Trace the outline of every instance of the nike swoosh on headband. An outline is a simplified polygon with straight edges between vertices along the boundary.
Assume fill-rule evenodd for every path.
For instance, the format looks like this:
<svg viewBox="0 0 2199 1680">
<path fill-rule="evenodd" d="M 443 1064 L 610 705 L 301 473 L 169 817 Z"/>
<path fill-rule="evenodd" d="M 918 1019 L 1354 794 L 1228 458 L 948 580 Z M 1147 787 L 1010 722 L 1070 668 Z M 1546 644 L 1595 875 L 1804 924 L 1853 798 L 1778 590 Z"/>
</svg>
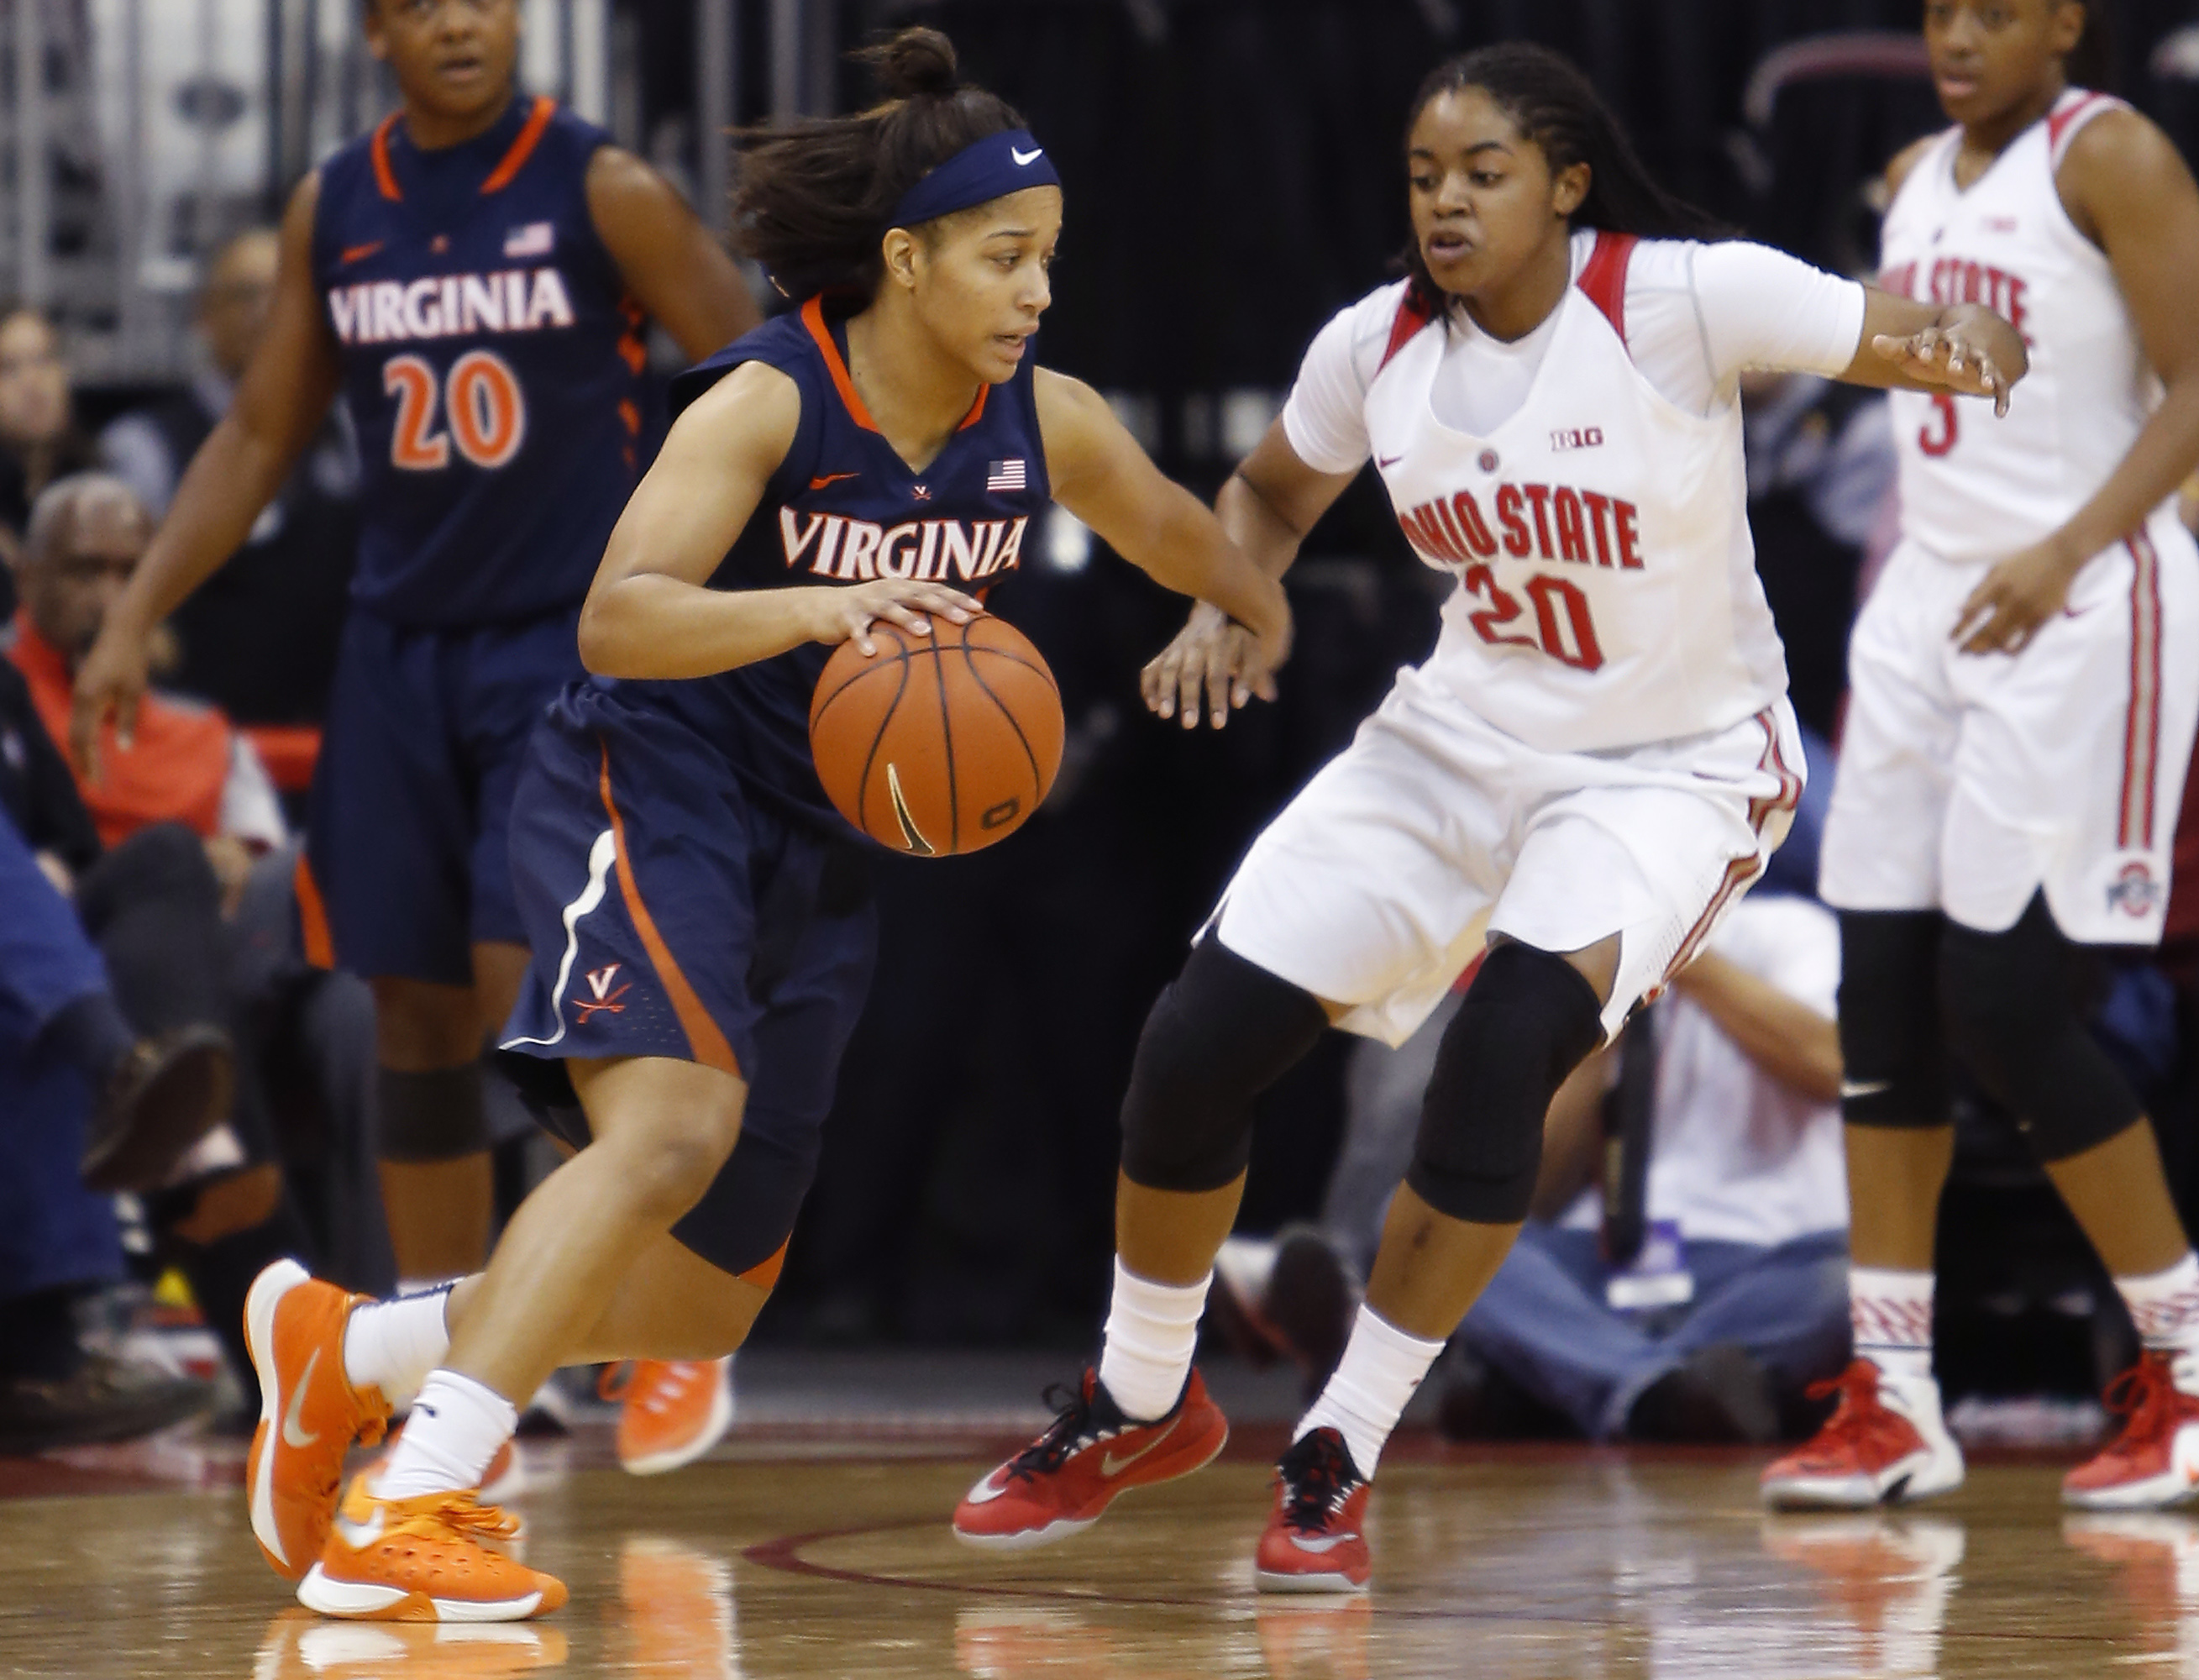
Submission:
<svg viewBox="0 0 2199 1680">
<path fill-rule="evenodd" d="M 1010 149 L 1012 157 L 1016 165 L 1026 166 L 1043 155 L 1043 149 L 1035 149 L 1027 154 L 1021 150 L 1012 146 Z"/>
</svg>

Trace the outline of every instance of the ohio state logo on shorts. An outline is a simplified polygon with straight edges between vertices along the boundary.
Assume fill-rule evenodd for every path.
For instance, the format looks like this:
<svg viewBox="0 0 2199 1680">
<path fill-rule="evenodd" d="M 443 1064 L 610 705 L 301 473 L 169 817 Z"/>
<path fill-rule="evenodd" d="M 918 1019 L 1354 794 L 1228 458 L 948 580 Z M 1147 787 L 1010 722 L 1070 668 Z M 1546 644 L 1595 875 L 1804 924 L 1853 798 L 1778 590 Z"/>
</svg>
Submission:
<svg viewBox="0 0 2199 1680">
<path fill-rule="evenodd" d="M 2161 901 L 2163 886 L 2153 878 L 2148 863 L 2136 860 L 2122 866 L 2105 891 L 2109 907 L 2140 919 L 2150 915 Z"/>
</svg>

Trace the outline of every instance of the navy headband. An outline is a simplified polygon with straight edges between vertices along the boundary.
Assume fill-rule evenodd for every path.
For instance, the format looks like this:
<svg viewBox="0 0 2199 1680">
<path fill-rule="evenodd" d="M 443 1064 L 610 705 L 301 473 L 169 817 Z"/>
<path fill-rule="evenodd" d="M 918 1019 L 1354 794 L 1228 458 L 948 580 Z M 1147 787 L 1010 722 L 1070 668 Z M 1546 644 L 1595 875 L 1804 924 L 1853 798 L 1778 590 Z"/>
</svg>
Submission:
<svg viewBox="0 0 2199 1680">
<path fill-rule="evenodd" d="M 1038 142 L 1027 131 L 1018 130 L 992 135 L 971 144 L 930 170 L 903 194 L 891 212 L 889 226 L 907 228 L 1034 186 L 1060 185 L 1059 177 Z"/>
</svg>

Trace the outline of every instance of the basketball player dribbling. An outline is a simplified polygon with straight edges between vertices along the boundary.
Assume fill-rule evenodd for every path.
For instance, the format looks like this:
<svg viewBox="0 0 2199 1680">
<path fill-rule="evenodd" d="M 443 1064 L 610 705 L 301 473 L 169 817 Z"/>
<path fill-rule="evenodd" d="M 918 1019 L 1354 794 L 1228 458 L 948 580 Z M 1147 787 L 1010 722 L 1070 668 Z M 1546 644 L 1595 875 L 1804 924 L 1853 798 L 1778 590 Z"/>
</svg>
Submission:
<svg viewBox="0 0 2199 1680">
<path fill-rule="evenodd" d="M 493 1197 L 480 1062 L 485 1038 L 508 1014 L 528 958 L 508 866 L 507 816 L 522 749 L 544 706 L 579 669 L 573 621 L 604 540 L 637 477 L 646 321 L 652 315 L 694 356 L 753 326 L 759 315 L 732 260 L 661 177 L 553 101 L 517 96 L 518 0 L 365 0 L 368 44 L 394 73 L 403 108 L 301 181 L 287 208 L 269 329 L 228 413 L 197 453 L 155 540 L 78 677 L 77 752 L 88 758 L 99 719 L 112 709 L 126 732 L 146 681 L 146 635 L 237 549 L 341 393 L 358 432 L 365 476 L 358 567 L 312 799 L 306 851 L 337 963 L 370 979 L 376 997 L 380 1171 L 400 1291 L 421 1292 L 477 1269 L 487 1251 Z M 724 1375 L 656 1366 L 637 1369 L 627 1411 L 656 1449 L 707 1450 Z"/>
<path fill-rule="evenodd" d="M 1234 546 L 1211 513 L 1160 475 L 1089 388 L 1034 367 L 1030 353 L 1063 212 L 1054 166 L 1003 101 L 958 81 L 946 38 L 916 28 L 861 55 L 879 69 L 888 102 L 767 142 L 745 160 L 738 208 L 750 247 L 799 308 L 740 339 L 676 382 L 671 434 L 615 529 L 579 626 L 591 677 L 567 687 L 531 745 L 513 816 L 513 868 L 535 955 L 504 1047 L 537 1065 L 543 1111 L 575 1154 L 521 1206 L 486 1270 L 438 1299 L 369 1304 L 272 1268 L 258 1286 L 306 1327 L 262 1375 L 271 1409 L 302 1403 L 326 1432 L 318 1444 L 274 1436 L 250 1492 L 255 1531 L 317 1560 L 299 1590 L 304 1603 L 330 1616 L 515 1619 L 557 1607 L 564 1587 L 493 1549 L 514 1525 L 476 1494 L 526 1396 L 558 1364 L 614 1357 L 712 1358 L 738 1345 L 767 1297 L 816 1162 L 839 1059 L 866 995 L 876 939 L 861 844 L 826 800 L 807 744 L 809 700 L 832 646 L 851 639 L 868 655 L 878 621 L 922 637 L 933 616 L 968 623 L 985 588 L 1019 565 L 1035 520 L 1057 499 L 1135 565 L 1245 627 L 1216 672 L 1237 701 L 1266 691 L 1289 638 L 1283 592 Z M 344 1444 L 381 1417 L 390 1387 L 418 1384 L 419 1401 L 387 1465 L 335 1496 Z"/>
<path fill-rule="evenodd" d="M 2011 1114 L 2111 1275 L 2142 1338 L 2141 1362 L 2109 1393 L 2126 1420 L 2115 1440 L 2064 1480 L 2069 1503 L 2110 1509 L 2183 1502 L 2199 1484 L 2199 1272 L 2138 1098 L 2075 1013 L 2079 947 L 2153 946 L 2163 930 L 2175 820 L 2199 711 L 2199 552 L 2174 516 L 2173 493 L 2199 461 L 2199 320 L 2190 299 L 2199 262 L 2199 190 L 2169 140 L 2121 102 L 2068 84 L 2090 9 L 2075 0 L 1929 0 L 1924 32 L 1949 129 L 1909 149 L 1892 166 L 1881 276 L 1889 289 L 1922 299 L 1980 298 L 2012 316 L 2030 341 L 2032 373 L 2000 424 L 1985 428 L 1932 396 L 1896 396 L 1904 538 L 1859 619 L 1850 650 L 1852 699 L 1823 843 L 1821 890 L 1842 915 L 1842 1040 L 1856 1355 L 1825 1430 L 1764 1473 L 1764 1496 L 1776 1503 L 1853 1506 L 1944 1492 L 1963 1479 L 1963 1456 L 1944 1427 L 1931 1357 L 1936 1210 L 1953 1153 L 1947 1067 L 1952 1053 Z"/>
<path fill-rule="evenodd" d="M 1529 1204 L 1549 1100 L 1568 1073 L 1694 954 L 1782 837 L 1802 781 L 1782 653 L 1755 572 L 1744 504 L 1738 375 L 1756 367 L 2004 398 L 2026 364 L 2021 339 L 1982 305 L 1929 306 L 1869 290 L 1757 245 L 1690 240 L 1712 230 L 1651 182 L 1583 76 L 1545 48 L 1508 44 L 1447 62 L 1424 83 L 1409 121 L 1409 277 L 1348 307 L 1315 339 L 1280 420 L 1222 491 L 1218 511 L 1241 547 L 1273 574 L 1371 456 L 1414 551 L 1457 577 L 1437 648 L 1254 843 L 1180 975 L 1148 1017 L 1125 1103 L 1114 1288 L 1100 1362 L 1045 1435 L 977 1484 L 954 1514 L 957 1533 L 978 1545 L 1029 1546 L 1089 1525 L 1123 1489 L 1187 1473 L 1219 1451 L 1227 1426 L 1191 1365 L 1212 1264 L 1242 1194 L 1253 1100 L 1333 1024 L 1397 1044 L 1410 1035 L 1484 946 L 1486 960 L 1440 1047 L 1410 1171 L 1397 1194 L 1344 1358 L 1283 1453 L 1255 1577 L 1265 1590 L 1360 1590 L 1372 1571 L 1362 1515 L 1379 1451 L 1412 1391 L 1509 1248 Z M 1227 634 L 1204 608 L 1146 676 L 1156 711 L 1193 711 Z"/>
</svg>

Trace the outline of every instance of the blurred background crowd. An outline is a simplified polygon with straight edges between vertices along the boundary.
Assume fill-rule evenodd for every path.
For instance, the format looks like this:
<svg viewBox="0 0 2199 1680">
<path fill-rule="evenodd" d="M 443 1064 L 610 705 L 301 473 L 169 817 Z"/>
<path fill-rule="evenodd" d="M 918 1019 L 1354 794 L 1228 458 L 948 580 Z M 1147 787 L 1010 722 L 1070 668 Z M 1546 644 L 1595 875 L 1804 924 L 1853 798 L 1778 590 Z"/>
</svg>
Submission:
<svg viewBox="0 0 2199 1680">
<path fill-rule="evenodd" d="M 356 535 L 356 459 L 341 410 L 242 551 L 172 623 L 161 692 L 96 783 L 62 762 L 70 673 L 230 394 L 263 325 L 277 254 L 270 225 L 296 176 L 391 105 L 350 0 L 0 0 L 0 839 L 37 865 L 0 903 L 0 1452 L 155 1426 L 251 1380 L 223 1350 L 252 1271 L 284 1249 L 364 1291 L 393 1281 L 375 1181 L 371 1001 L 357 979 L 317 966 L 295 855 Z M 1584 66 L 1665 181 L 1750 235 L 1852 274 L 1873 267 L 1879 169 L 1939 117 L 1906 0 L 528 0 L 525 74 L 667 172 L 721 226 L 736 125 L 840 108 L 860 96 L 839 54 L 879 27 L 919 20 L 953 35 L 965 71 L 1025 112 L 1066 181 L 1066 225 L 1040 354 L 1098 386 L 1166 471 L 1207 495 L 1274 417 L 1304 344 L 1329 314 L 1384 280 L 1406 234 L 1398 127 L 1412 89 L 1438 58 L 1497 38 L 1547 40 Z M 816 1344 L 1082 1345 L 1097 1320 L 1107 1273 L 1119 1101 L 1140 1023 L 1248 838 L 1432 644 L 1444 577 L 1414 563 L 1370 477 L 1338 505 L 1289 578 L 1299 633 L 1280 702 L 1195 735 L 1142 713 L 1134 674 L 1173 630 L 1177 609 L 1057 509 L 1024 571 L 992 604 L 1037 641 L 1059 677 L 1070 728 L 1061 779 L 1014 843 L 950 864 L 883 859 L 884 963 L 843 1076 L 822 1172 L 759 1337 Z M 1445 1372 L 1444 1426 L 1462 1433 L 1766 1438 L 1807 1420 L 1803 1387 L 1845 1360 L 1845 1194 L 1838 1139 L 1837 936 L 1818 906 L 1808 810 L 1776 871 L 1690 976 L 1569 1087 L 1553 1114 L 1537 1226 L 1464 1329 Z M 1223 1327 L 1241 1351 L 1325 1371 L 1407 1148 L 1432 1032 L 1396 1053 L 1337 1035 L 1263 1101 L 1241 1238 L 1225 1256 Z M 2004 1116 L 1972 1100 L 1942 1233 L 1939 1356 L 1947 1397 L 2086 1396 L 2126 1353 L 2120 1308 Z M 1839 730 L 1847 626 L 1893 531 L 1892 443 L 1881 398 L 1798 375 L 1747 388 L 1750 514 L 1822 799 Z M 2090 1001 L 2096 1029 L 2145 1095 L 2190 1223 L 2199 1207 L 2199 824 L 2163 951 L 2100 964 Z M 2199 157 L 2199 30 L 2186 0 L 2126 0 L 2109 10 L 2116 85 Z M 1762 1403 L 1692 1416 L 1654 1380 L 1679 1363 L 1742 1361 Z M 131 1152 L 167 1107 L 213 1100 L 227 1123 L 149 1182 Z M 127 487 L 42 530 L 29 513 L 48 483 L 99 465 Z M 508 1205 L 542 1170 L 545 1145 L 505 1100 L 499 1184 Z M 11 967 L 11 933 L 61 914 L 84 952 L 73 965 Z M 147 1326 L 197 1315 L 207 1333 L 190 1359 Z"/>
</svg>

